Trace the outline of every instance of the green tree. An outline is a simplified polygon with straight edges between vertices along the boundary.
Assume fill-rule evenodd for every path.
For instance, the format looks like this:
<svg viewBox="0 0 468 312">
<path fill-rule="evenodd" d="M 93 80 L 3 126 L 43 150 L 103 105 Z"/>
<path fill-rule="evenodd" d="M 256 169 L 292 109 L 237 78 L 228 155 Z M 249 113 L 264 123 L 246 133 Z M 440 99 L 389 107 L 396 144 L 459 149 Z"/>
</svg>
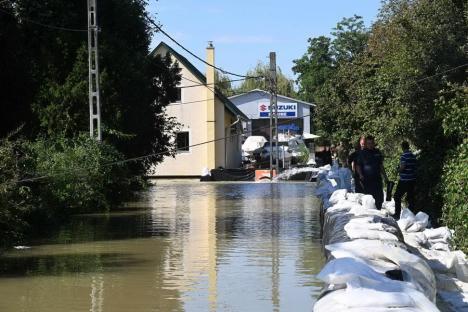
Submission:
<svg viewBox="0 0 468 312">
<path fill-rule="evenodd" d="M 460 129 L 466 129 L 466 70 L 459 66 L 468 63 L 466 52 L 466 41 L 468 30 L 466 2 L 451 0 L 390 0 L 384 2 L 377 20 L 369 30 L 364 29 L 358 17 L 343 20 L 343 27 L 337 26 L 330 41 L 323 37 L 309 40 L 311 45 L 307 54 L 296 62 L 296 72 L 299 76 L 299 95 L 316 103 L 316 126 L 322 134 L 331 139 L 349 138 L 354 139 L 363 134 L 373 134 L 386 156 L 387 169 L 392 172 L 400 150 L 399 143 L 405 139 L 410 141 L 416 149 L 420 150 L 417 195 L 417 207 L 430 213 L 434 223 L 440 218 L 442 205 L 454 191 L 444 186 L 446 168 L 443 164 L 452 163 L 455 156 L 462 163 L 462 152 L 455 152 L 467 134 Z"/>
<path fill-rule="evenodd" d="M 149 54 L 149 46 L 152 33 L 144 0 L 98 0 L 99 48 L 101 79 L 101 97 L 103 132 L 104 140 L 115 146 L 128 158 L 148 154 L 154 155 L 131 165 L 139 173 L 143 173 L 151 164 L 162 160 L 163 155 L 170 155 L 172 151 L 169 143 L 173 131 L 176 127 L 175 121 L 165 115 L 165 107 L 176 95 L 176 85 L 180 79 L 179 70 L 169 57 L 155 57 Z M 53 0 L 45 2 L 29 0 L 16 0 L 14 8 L 19 29 L 23 36 L 28 39 L 23 48 L 28 56 L 25 61 L 29 66 L 29 73 L 33 80 L 30 89 L 33 94 L 30 106 L 38 121 L 36 134 L 56 135 L 61 134 L 70 137 L 76 137 L 79 133 L 87 132 L 89 127 L 88 90 L 87 39 L 86 31 L 65 31 L 42 27 L 28 21 L 33 20 L 43 24 L 61 26 L 78 29 L 86 29 L 86 6 L 82 2 Z"/>
<path fill-rule="evenodd" d="M 277 67 L 277 90 L 278 94 L 290 97 L 296 96 L 296 93 L 294 89 L 294 81 L 286 76 L 282 73 L 281 68 Z M 269 90 L 269 86 L 266 78 L 260 78 L 256 79 L 246 79 L 235 89 L 235 93 L 238 94 L 248 92 L 255 89 Z M 255 68 L 248 71 L 246 76 L 257 77 L 266 77 L 270 76 L 269 65 L 261 62 L 258 62 Z"/>
<path fill-rule="evenodd" d="M 234 91 L 233 89 L 231 80 L 228 75 L 223 74 L 216 70 L 215 73 L 215 78 L 216 88 L 223 94 L 228 97 L 234 95 Z"/>
</svg>

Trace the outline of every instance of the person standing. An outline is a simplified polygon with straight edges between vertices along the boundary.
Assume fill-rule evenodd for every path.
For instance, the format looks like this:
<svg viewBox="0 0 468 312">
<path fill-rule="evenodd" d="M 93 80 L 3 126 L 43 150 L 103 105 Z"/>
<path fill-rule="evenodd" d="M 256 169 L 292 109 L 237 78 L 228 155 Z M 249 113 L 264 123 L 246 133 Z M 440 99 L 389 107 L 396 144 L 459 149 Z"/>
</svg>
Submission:
<svg viewBox="0 0 468 312">
<path fill-rule="evenodd" d="M 402 198 L 406 193 L 406 197 L 408 204 L 408 208 L 413 211 L 414 207 L 414 192 L 416 181 L 416 169 L 417 161 L 415 156 L 410 150 L 408 141 L 402 141 L 401 146 L 403 153 L 400 158 L 399 170 L 399 179 L 394 196 L 395 204 L 395 217 L 398 218 L 400 217 L 401 209 L 401 202 Z"/>
<path fill-rule="evenodd" d="M 375 140 L 373 136 L 367 136 L 365 140 L 365 147 L 359 154 L 356 168 L 365 193 L 373 196 L 375 200 L 376 208 L 380 210 L 382 206 L 384 197 L 383 191 L 382 176 L 387 184 L 388 180 L 383 164 L 383 156 L 379 149 L 375 148 Z"/>
<path fill-rule="evenodd" d="M 355 192 L 358 193 L 363 193 L 364 191 L 363 187 L 356 169 L 357 163 L 357 159 L 360 152 L 364 147 L 365 145 L 365 137 L 361 136 L 354 147 L 354 151 L 349 155 L 348 160 L 348 165 L 349 167 L 352 171 L 355 184 Z"/>
</svg>

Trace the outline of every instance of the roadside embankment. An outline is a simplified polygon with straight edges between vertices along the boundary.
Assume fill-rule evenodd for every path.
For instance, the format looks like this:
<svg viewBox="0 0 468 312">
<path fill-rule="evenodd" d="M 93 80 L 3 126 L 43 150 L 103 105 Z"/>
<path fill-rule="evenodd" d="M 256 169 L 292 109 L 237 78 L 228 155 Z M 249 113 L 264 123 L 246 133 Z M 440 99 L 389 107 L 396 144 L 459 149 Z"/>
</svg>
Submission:
<svg viewBox="0 0 468 312">
<path fill-rule="evenodd" d="M 428 229 L 428 216 L 421 212 L 414 216 L 408 209 L 404 209 L 401 219 L 397 222 L 391 215 L 394 211 L 394 202 L 385 202 L 382 210 L 377 210 L 372 196 L 351 192 L 351 182 L 345 168 L 332 168 L 328 166 L 322 168 L 318 176 L 316 194 L 322 201 L 321 217 L 322 229 L 322 241 L 327 262 L 318 276 L 326 285 L 314 308 L 314 312 L 349 311 L 406 311 L 421 312 L 440 311 L 436 304 L 444 311 L 468 311 L 468 283 L 462 281 L 467 278 L 467 264 L 465 255 L 460 251 L 450 251 L 450 231 L 446 228 Z"/>
</svg>

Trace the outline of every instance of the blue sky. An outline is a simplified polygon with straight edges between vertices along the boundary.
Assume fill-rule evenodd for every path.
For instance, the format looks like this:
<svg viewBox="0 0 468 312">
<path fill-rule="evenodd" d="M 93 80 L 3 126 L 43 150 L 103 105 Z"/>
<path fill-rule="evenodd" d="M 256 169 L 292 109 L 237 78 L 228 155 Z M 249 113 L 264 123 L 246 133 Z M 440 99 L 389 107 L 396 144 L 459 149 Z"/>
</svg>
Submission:
<svg viewBox="0 0 468 312">
<path fill-rule="evenodd" d="M 205 49 L 209 40 L 213 40 L 216 51 L 216 65 L 231 72 L 245 74 L 247 70 L 254 67 L 258 61 L 268 62 L 268 53 L 274 50 L 277 54 L 277 63 L 285 74 L 294 79 L 292 69 L 293 60 L 302 56 L 306 51 L 308 38 L 323 35 L 329 35 L 333 27 L 344 17 L 349 17 L 355 14 L 362 16 L 368 27 L 375 20 L 382 2 L 378 0 L 291 0 L 287 1 L 273 0 L 217 0 L 149 0 L 149 10 L 163 26 L 165 30 L 190 50 L 201 57 L 205 58 Z M 153 39 L 152 48 L 163 40 L 185 56 L 197 67 L 205 73 L 204 65 L 190 57 L 161 34 L 156 34 Z"/>
</svg>

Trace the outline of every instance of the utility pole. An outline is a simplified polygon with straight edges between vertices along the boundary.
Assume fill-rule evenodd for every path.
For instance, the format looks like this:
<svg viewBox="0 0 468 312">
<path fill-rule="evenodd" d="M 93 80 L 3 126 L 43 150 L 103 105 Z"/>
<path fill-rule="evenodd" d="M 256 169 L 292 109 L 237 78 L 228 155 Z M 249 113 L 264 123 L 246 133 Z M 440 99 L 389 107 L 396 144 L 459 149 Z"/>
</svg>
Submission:
<svg viewBox="0 0 468 312">
<path fill-rule="evenodd" d="M 89 74 L 89 103 L 90 125 L 90 137 L 95 139 L 100 142 L 102 138 L 101 131 L 101 122 L 100 99 L 99 77 L 98 54 L 98 36 L 97 13 L 97 6 L 96 4 L 97 0 L 88 0 L 88 52 Z"/>
<path fill-rule="evenodd" d="M 270 104 L 269 108 L 270 126 L 270 179 L 273 179 L 273 171 L 276 166 L 273 163 L 273 148 L 274 132 L 277 133 L 277 130 L 273 131 L 273 115 L 274 112 L 276 116 L 277 110 L 275 107 L 276 80 L 276 53 L 271 51 L 269 55 L 270 61 L 270 65 L 268 79 L 269 77 L 270 91 Z M 276 163 L 277 165 L 278 158 L 276 154 Z M 277 150 L 277 144 L 278 144 L 276 139 L 276 152 Z M 277 118 L 275 115 L 275 120 L 277 123 Z"/>
</svg>

